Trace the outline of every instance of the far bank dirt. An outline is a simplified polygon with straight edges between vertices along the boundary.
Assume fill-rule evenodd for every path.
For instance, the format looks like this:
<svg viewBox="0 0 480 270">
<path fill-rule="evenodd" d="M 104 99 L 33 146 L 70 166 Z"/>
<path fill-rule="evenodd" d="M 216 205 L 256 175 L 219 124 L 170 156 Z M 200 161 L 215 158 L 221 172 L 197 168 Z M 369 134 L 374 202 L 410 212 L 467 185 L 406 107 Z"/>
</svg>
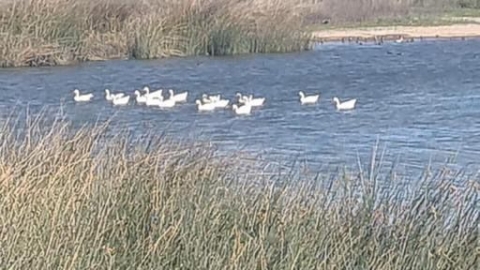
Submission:
<svg viewBox="0 0 480 270">
<path fill-rule="evenodd" d="M 480 37 L 480 24 L 472 23 L 467 24 L 458 24 L 439 26 L 401 26 L 379 27 L 358 28 L 344 29 L 335 29 L 321 30 L 313 32 L 313 39 L 317 41 L 336 41 L 359 40 L 395 39 L 402 37 L 405 39 L 438 38 L 463 38 Z"/>
</svg>

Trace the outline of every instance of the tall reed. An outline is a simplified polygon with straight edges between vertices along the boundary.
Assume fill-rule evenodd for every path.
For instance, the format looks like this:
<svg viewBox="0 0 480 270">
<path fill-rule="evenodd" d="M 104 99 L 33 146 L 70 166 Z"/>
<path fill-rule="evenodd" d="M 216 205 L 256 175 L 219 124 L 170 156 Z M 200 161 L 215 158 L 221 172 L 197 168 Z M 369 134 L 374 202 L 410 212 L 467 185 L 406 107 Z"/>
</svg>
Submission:
<svg viewBox="0 0 480 270">
<path fill-rule="evenodd" d="M 361 174 L 353 178 L 343 174 L 313 178 L 309 181 L 296 182 L 286 176 L 272 177 L 261 171 L 245 171 L 245 162 L 237 156 L 215 157 L 214 152 L 205 145 L 194 143 L 165 143 L 164 139 L 152 135 L 138 141 L 124 132 L 108 138 L 108 124 L 74 130 L 67 121 L 50 122 L 40 117 L 31 117 L 22 128 L 6 123 L 0 134 L 0 264 L 3 269 L 422 269 L 476 269 L 480 263 L 479 212 L 480 182 L 476 178 L 457 187 L 452 180 L 459 176 L 445 171 L 425 179 L 413 190 L 397 186 L 391 178 L 380 179 Z"/>
<path fill-rule="evenodd" d="M 176 1 L 164 0 L 146 0 L 142 1 L 126 0 L 84 0 L 80 1 L 60 0 L 8 0 L 0 2 L 0 66 L 29 66 L 66 64 L 70 62 L 120 58 L 150 59 L 171 56 L 198 55 L 223 55 L 253 53 L 288 52 L 308 49 L 310 37 L 302 28 L 303 18 L 295 10 L 295 6 L 281 1 L 272 4 L 264 0 L 180 0 Z"/>
</svg>

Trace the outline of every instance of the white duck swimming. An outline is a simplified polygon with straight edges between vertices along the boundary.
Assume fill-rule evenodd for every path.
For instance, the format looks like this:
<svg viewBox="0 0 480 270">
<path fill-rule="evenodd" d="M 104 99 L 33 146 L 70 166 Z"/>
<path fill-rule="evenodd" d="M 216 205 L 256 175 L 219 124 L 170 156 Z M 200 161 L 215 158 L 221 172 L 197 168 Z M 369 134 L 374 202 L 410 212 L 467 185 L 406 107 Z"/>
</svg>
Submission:
<svg viewBox="0 0 480 270">
<path fill-rule="evenodd" d="M 247 103 L 245 102 L 249 99 L 248 98 L 247 96 L 242 96 L 242 94 L 238 92 L 236 93 L 236 97 L 238 97 L 238 102 L 242 104 Z"/>
<path fill-rule="evenodd" d="M 159 106 L 162 101 L 163 101 L 163 97 L 161 98 L 155 97 L 155 98 L 148 96 L 147 97 L 145 104 L 148 106 Z"/>
<path fill-rule="evenodd" d="M 215 95 L 209 96 L 206 94 L 202 94 L 202 102 L 205 103 L 209 103 L 213 102 L 218 101 L 221 99 L 221 95 Z"/>
<path fill-rule="evenodd" d="M 223 108 L 227 107 L 230 101 L 225 99 L 221 99 L 221 95 L 209 96 L 208 96 L 205 94 L 203 94 L 202 97 L 202 102 L 205 103 L 211 103 L 215 104 L 215 107 L 218 108 Z"/>
<path fill-rule="evenodd" d="M 127 105 L 129 103 L 130 97 L 129 95 L 125 96 L 122 96 L 118 97 L 118 96 L 113 99 L 112 101 L 113 105 Z"/>
<path fill-rule="evenodd" d="M 109 89 L 105 89 L 105 92 L 106 96 L 105 96 L 107 101 L 111 101 L 115 99 L 115 98 L 119 98 L 124 96 L 124 93 L 112 94 L 111 94 Z"/>
<path fill-rule="evenodd" d="M 144 95 L 152 98 L 163 98 L 162 91 L 163 93 L 163 89 L 155 90 L 157 91 L 150 92 L 150 88 L 147 86 L 146 85 L 143 89 L 144 92 L 145 90 L 146 94 Z"/>
<path fill-rule="evenodd" d="M 148 96 L 144 95 L 142 96 L 140 92 L 141 91 L 135 90 L 136 102 L 139 103 L 146 103 L 146 102 L 148 98 Z"/>
<path fill-rule="evenodd" d="M 334 97 L 333 100 L 334 104 L 335 103 L 337 110 L 347 110 L 354 109 L 356 104 L 357 99 L 352 99 L 344 102 L 340 102 L 340 100 L 336 97 Z"/>
<path fill-rule="evenodd" d="M 170 99 L 174 99 L 177 102 L 186 102 L 187 100 L 188 92 L 186 91 L 182 93 L 176 94 L 175 96 L 173 89 L 169 89 Z"/>
<path fill-rule="evenodd" d="M 305 96 L 305 95 L 303 91 L 299 91 L 300 99 L 301 104 L 314 104 L 318 102 L 319 97 L 318 93 L 317 95 Z"/>
<path fill-rule="evenodd" d="M 247 115 L 251 114 L 252 106 L 248 105 L 248 104 L 238 107 L 237 104 L 234 104 L 232 107 L 233 111 L 238 115 Z"/>
<path fill-rule="evenodd" d="M 196 100 L 196 103 L 198 111 L 212 111 L 216 109 L 215 103 L 207 103 L 201 104 L 203 103 L 199 100 Z"/>
<path fill-rule="evenodd" d="M 89 93 L 89 94 L 80 95 L 80 93 L 78 89 L 76 89 L 72 92 L 75 94 L 74 97 L 74 101 L 79 102 L 84 102 L 89 101 L 93 98 L 93 94 Z"/>
<path fill-rule="evenodd" d="M 265 97 L 261 98 L 253 98 L 253 95 L 251 95 L 245 98 L 245 104 L 247 104 L 253 107 L 260 106 L 262 106 L 263 105 L 265 101 Z"/>
<path fill-rule="evenodd" d="M 212 102 L 215 106 L 217 108 L 226 108 L 229 104 L 229 100 L 223 99 L 222 99 Z"/>
<path fill-rule="evenodd" d="M 171 108 L 175 106 L 176 104 L 176 100 L 175 100 L 171 98 L 167 99 L 168 100 L 163 100 L 163 97 L 158 104 L 159 107 L 162 108 Z"/>
</svg>

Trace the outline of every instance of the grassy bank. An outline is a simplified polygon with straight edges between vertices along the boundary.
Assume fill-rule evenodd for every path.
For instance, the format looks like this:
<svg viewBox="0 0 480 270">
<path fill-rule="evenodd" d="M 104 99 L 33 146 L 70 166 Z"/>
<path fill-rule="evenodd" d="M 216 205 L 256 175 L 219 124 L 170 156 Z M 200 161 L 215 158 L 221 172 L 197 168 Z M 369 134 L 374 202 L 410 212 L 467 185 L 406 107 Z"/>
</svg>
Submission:
<svg viewBox="0 0 480 270">
<path fill-rule="evenodd" d="M 298 51 L 308 49 L 310 36 L 301 31 L 302 18 L 289 3 L 271 5 L 261 0 L 246 1 L 240 0 L 203 1 L 181 0 L 177 1 L 163 0 L 146 0 L 142 1 L 128 0 L 85 0 L 81 1 L 59 0 L 8 0 L 0 2 L 0 66 L 21 66 L 60 65 L 80 61 L 120 58 L 148 59 L 171 56 L 200 55 L 218 55 Z"/>
<path fill-rule="evenodd" d="M 460 17 L 480 17 L 480 2 L 473 0 L 392 0 L 379 1 L 361 0 L 356 1 L 346 0 L 319 0 L 312 6 L 314 10 L 307 14 L 308 22 L 319 28 L 356 27 L 385 26 L 394 26 L 398 25 L 407 26 L 420 26 L 445 25 L 459 22 L 453 18 Z M 327 20 L 329 24 L 321 24 Z"/>
<path fill-rule="evenodd" d="M 348 0 L 323 0 L 318 7 L 317 16 L 312 18 L 314 23 L 310 23 L 306 28 L 313 33 L 314 41 L 345 41 L 368 42 L 376 42 L 380 44 L 385 40 L 394 40 L 403 35 L 406 39 L 429 38 L 461 38 L 478 37 L 480 32 L 480 2 L 473 0 L 444 0 L 432 1 L 428 0 L 410 1 L 364 1 L 360 0 L 353 3 Z M 322 18 L 324 23 L 320 22 L 318 18 Z"/>
<path fill-rule="evenodd" d="M 416 190 L 396 185 L 393 177 L 381 180 L 391 184 L 385 186 L 367 173 L 350 178 L 343 173 L 296 183 L 286 176 L 270 177 L 259 171 L 245 169 L 246 162 L 237 157 L 216 158 L 207 146 L 192 144 L 167 144 L 160 138 L 148 136 L 142 141 L 130 139 L 126 133 L 107 139 L 104 132 L 109 126 L 87 127 L 79 131 L 72 130 L 66 122 L 47 124 L 32 117 L 26 127 L 27 132 L 21 135 L 6 128 L 1 129 L 0 162 L 0 258 L 3 269 L 425 269 L 474 269 L 480 264 L 478 199 L 480 186 L 478 180 L 472 180 L 461 187 L 452 183 L 459 176 L 445 171 L 429 175 Z"/>
<path fill-rule="evenodd" d="M 312 31 L 329 27 L 368 25 L 389 25 L 399 23 L 436 24 L 439 15 L 455 11 L 457 16 L 476 14 L 477 2 L 468 0 L 420 1 L 403 0 L 377 1 L 324 0 L 320 1 L 288 0 L 182 0 L 175 1 L 167 0 L 83 0 L 79 1 L 63 0 L 0 0 L 0 67 L 23 66 L 62 65 L 83 61 L 123 58 L 149 59 L 173 56 L 204 55 L 225 55 L 249 53 L 270 53 L 308 50 Z"/>
</svg>

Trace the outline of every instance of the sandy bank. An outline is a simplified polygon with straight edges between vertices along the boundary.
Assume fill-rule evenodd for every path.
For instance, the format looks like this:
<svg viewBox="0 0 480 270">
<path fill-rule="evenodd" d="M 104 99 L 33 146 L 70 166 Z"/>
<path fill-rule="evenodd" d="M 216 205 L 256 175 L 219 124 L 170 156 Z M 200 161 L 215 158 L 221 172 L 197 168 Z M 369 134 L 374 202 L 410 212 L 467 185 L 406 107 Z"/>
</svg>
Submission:
<svg viewBox="0 0 480 270">
<path fill-rule="evenodd" d="M 314 40 L 323 41 L 338 41 L 351 39 L 372 40 L 376 38 L 389 39 L 395 39 L 401 36 L 405 38 L 451 38 L 474 37 L 480 37 L 480 24 L 471 23 L 467 24 L 459 24 L 439 26 L 402 26 L 380 27 L 357 28 L 347 29 L 334 29 L 315 31 L 313 35 Z"/>
</svg>

